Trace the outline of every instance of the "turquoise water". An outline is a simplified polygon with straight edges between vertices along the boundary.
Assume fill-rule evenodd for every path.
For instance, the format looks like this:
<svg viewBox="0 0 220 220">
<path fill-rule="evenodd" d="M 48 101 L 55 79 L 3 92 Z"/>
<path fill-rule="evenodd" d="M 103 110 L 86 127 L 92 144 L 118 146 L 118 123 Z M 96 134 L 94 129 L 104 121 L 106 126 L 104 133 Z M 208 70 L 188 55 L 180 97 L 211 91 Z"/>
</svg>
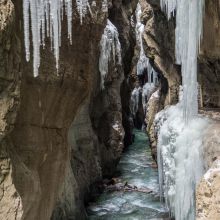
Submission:
<svg viewBox="0 0 220 220">
<path fill-rule="evenodd" d="M 152 165 L 154 162 L 152 158 L 147 136 L 143 131 L 134 130 L 135 140 L 133 144 L 124 152 L 120 161 L 117 168 L 117 173 L 120 173 L 117 177 L 120 181 L 121 185 L 123 185 L 127 182 L 131 187 L 138 187 L 135 189 L 149 189 L 153 191 L 151 193 L 141 192 L 136 191 L 138 190 L 126 191 L 122 190 L 116 191 L 106 191 L 100 195 L 94 203 L 90 203 L 87 209 L 88 214 L 90 220 L 151 220 L 168 219 L 167 211 L 164 206 L 164 204 L 160 202 L 160 199 L 158 193 L 159 188 L 158 181 L 158 174 L 157 169 L 152 167 Z"/>
</svg>

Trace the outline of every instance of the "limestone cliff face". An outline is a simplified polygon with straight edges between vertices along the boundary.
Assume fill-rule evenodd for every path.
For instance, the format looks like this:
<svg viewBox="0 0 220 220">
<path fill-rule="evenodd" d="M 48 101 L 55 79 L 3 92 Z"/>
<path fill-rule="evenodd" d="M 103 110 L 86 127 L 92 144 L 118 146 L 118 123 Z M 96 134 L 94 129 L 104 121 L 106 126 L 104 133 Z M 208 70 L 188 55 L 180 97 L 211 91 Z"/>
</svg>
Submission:
<svg viewBox="0 0 220 220">
<path fill-rule="evenodd" d="M 205 0 L 204 30 L 204 34 L 201 45 L 201 49 L 198 60 L 198 81 L 200 86 L 199 89 L 199 108 L 204 110 L 200 112 L 212 118 L 213 122 L 209 128 L 207 133 L 204 138 L 204 158 L 206 171 L 209 172 L 216 168 L 216 160 L 219 156 L 219 136 L 220 132 L 219 125 L 219 120 L 215 113 L 210 112 L 210 108 L 219 111 L 220 87 L 220 68 L 219 61 L 220 57 L 219 50 L 219 33 L 220 29 L 219 8 L 219 1 L 211 0 Z M 160 72 L 167 81 L 169 90 L 167 94 L 163 92 L 159 93 L 166 96 L 165 102 L 164 101 L 159 101 L 160 105 L 174 104 L 178 99 L 177 93 L 180 80 L 180 67 L 175 66 L 174 49 L 174 25 L 172 21 L 167 22 L 167 19 L 161 11 L 159 4 L 159 1 L 153 1 L 150 0 L 141 2 L 141 5 L 143 10 L 142 19 L 145 26 L 144 38 L 145 42 L 145 52 L 148 57 L 152 58 L 152 63 Z M 197 191 L 197 213 L 198 219 L 210 220 L 211 219 L 215 220 L 219 219 L 219 197 L 218 199 L 219 176 L 215 171 L 211 177 L 210 175 L 209 180 L 204 178 L 199 185 Z M 150 119 L 154 118 L 155 112 L 150 109 L 158 108 L 158 99 L 149 100 L 148 107 L 149 111 L 147 111 L 146 120 L 148 125 L 147 129 L 149 134 L 152 148 L 152 153 L 155 157 L 156 153 L 157 136 L 155 138 L 154 125 L 151 126 Z M 165 80 L 160 83 L 165 86 Z"/>
<path fill-rule="evenodd" d="M 145 26 L 143 37 L 143 41 L 145 53 L 150 59 L 151 64 L 159 74 L 160 82 L 159 93 L 160 95 L 157 99 L 153 98 L 149 101 L 148 106 L 148 111 L 146 112 L 145 121 L 147 124 L 147 131 L 149 135 L 152 151 L 152 155 L 156 160 L 156 153 L 157 138 L 155 137 L 154 126 L 153 121 L 156 113 L 163 109 L 165 105 L 175 104 L 178 100 L 178 96 L 179 86 L 181 82 L 181 78 L 180 67 L 175 64 L 175 53 L 174 30 L 174 20 L 168 21 L 166 16 L 161 10 L 160 5 L 160 1 L 154 1 L 148 0 L 146 1 L 140 1 L 141 6 L 142 10 L 142 14 L 141 18 L 142 22 Z"/>
<path fill-rule="evenodd" d="M 220 140 L 219 136 L 220 132 L 220 120 L 219 122 L 220 117 L 214 113 L 210 116 L 215 119 L 212 123 L 208 128 L 203 140 L 204 152 L 204 158 L 205 170 L 206 172 L 204 176 L 197 187 L 196 194 L 196 204 L 197 218 L 195 219 L 202 220 L 216 220 L 220 218 L 220 208 L 219 204 L 220 200 L 220 192 L 219 188 L 220 184 L 220 159 L 219 161 L 220 152 L 219 148 L 220 144 Z"/>
<path fill-rule="evenodd" d="M 20 67 L 21 63 L 20 54 L 21 47 L 16 35 L 14 32 L 15 24 L 15 15 L 14 6 L 11 1 L 0 1 L 0 80 L 0 107 L 1 105 L 0 112 L 0 204 L 0 219 L 17 219 L 21 218 L 22 212 L 22 204 L 21 199 L 14 184 L 12 172 L 12 161 L 9 155 L 10 155 L 9 147 L 10 143 L 7 139 L 7 135 L 13 130 L 16 116 L 20 101 Z"/>
<path fill-rule="evenodd" d="M 196 219 L 199 220 L 216 220 L 220 218 L 220 204 L 219 206 L 220 200 L 220 158 L 217 158 L 213 164 L 204 176 L 204 177 L 199 184 L 197 188 L 196 197 L 197 212 L 197 216 Z"/>
<path fill-rule="evenodd" d="M 100 90 L 100 74 L 98 68 L 100 49 L 99 44 L 106 22 L 107 14 L 101 11 L 101 1 L 97 1 L 94 15 L 88 15 L 81 27 L 78 16 L 74 16 L 73 27 L 73 45 L 68 44 L 66 29 L 66 20 L 63 24 L 62 46 L 60 50 L 60 66 L 58 75 L 55 68 L 55 61 L 48 41 L 45 50 L 41 51 L 40 77 L 34 78 L 32 72 L 32 64 L 25 61 L 22 27 L 22 5 L 19 0 L 12 1 L 0 1 L 0 78 L 1 92 L 0 101 L 1 105 L 0 114 L 0 181 L 0 219 L 46 220 L 51 219 L 86 219 L 86 214 L 84 207 L 84 199 L 88 199 L 91 185 L 105 176 L 112 175 L 123 148 L 124 131 L 122 125 L 122 108 L 120 92 L 121 86 L 124 76 L 124 65 L 116 66 L 110 65 L 108 74 L 105 80 L 105 90 Z M 124 3 L 115 1 L 114 3 L 109 2 L 110 11 L 116 8 L 122 15 L 117 17 L 115 12 L 111 13 L 110 17 L 114 24 L 120 26 L 127 23 L 136 5 L 135 0 Z M 122 46 L 123 60 L 129 60 L 133 46 L 130 42 L 130 24 L 121 28 L 120 40 L 124 39 Z M 130 68 L 126 65 L 127 70 L 128 72 Z"/>
<path fill-rule="evenodd" d="M 180 68 L 175 65 L 175 58 L 174 27 L 174 20 L 167 21 L 167 18 L 161 10 L 160 6 L 159 1 L 153 1 L 149 0 L 147 1 L 141 1 L 141 5 L 143 13 L 142 14 L 142 21 L 145 26 L 144 37 L 143 35 L 144 42 L 144 46 L 146 55 L 151 59 L 152 64 L 158 72 L 162 74 L 163 77 L 167 80 L 168 84 L 168 88 L 166 100 L 164 105 L 171 104 L 175 104 L 178 100 L 178 94 L 180 82 Z"/>
</svg>

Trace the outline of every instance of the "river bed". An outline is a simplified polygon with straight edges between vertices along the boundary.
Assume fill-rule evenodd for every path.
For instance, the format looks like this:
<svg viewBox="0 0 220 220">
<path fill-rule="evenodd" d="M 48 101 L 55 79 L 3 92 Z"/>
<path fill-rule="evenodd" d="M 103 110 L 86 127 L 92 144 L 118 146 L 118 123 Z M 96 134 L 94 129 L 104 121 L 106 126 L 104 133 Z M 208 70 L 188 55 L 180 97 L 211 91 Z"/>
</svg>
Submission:
<svg viewBox="0 0 220 220">
<path fill-rule="evenodd" d="M 117 172 L 116 180 L 120 182 L 119 186 L 126 186 L 121 188 L 121 190 L 106 190 L 97 198 L 95 202 L 89 204 L 87 211 L 90 220 L 156 220 L 169 219 L 168 216 L 167 210 L 164 205 L 160 200 L 159 196 L 158 173 L 157 169 L 152 158 L 147 135 L 143 132 L 138 130 L 134 130 L 135 137 L 135 141 L 123 154 L 117 168 Z"/>
</svg>

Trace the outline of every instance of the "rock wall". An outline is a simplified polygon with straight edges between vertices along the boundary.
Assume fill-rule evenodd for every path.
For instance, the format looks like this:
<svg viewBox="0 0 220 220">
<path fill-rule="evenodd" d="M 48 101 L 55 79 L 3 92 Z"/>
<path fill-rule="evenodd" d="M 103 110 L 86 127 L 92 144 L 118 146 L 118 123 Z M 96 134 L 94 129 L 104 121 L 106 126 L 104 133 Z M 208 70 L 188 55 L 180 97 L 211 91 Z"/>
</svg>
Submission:
<svg viewBox="0 0 220 220">
<path fill-rule="evenodd" d="M 124 145 L 127 146 L 133 142 L 132 134 L 133 124 L 130 117 L 130 102 L 131 92 L 134 86 L 135 81 L 135 77 L 132 73 L 132 68 L 136 65 L 133 61 L 133 57 L 135 52 L 134 48 L 136 43 L 135 34 L 135 30 L 131 22 L 131 16 L 134 15 L 136 7 L 138 0 L 134 0 L 130 1 L 126 0 L 125 1 L 117 0 L 113 0 L 109 12 L 109 17 L 115 25 L 119 31 L 119 38 L 123 49 L 122 53 L 122 57 L 124 73 L 124 79 L 122 83 L 120 91 L 121 95 L 122 107 L 122 120 L 125 131 Z"/>
<path fill-rule="evenodd" d="M 201 49 L 198 60 L 198 81 L 200 86 L 198 91 L 199 93 L 199 106 L 205 116 L 211 116 L 213 122 L 207 130 L 208 131 L 204 138 L 204 151 L 205 171 L 210 172 L 216 168 L 216 160 L 219 156 L 219 139 L 218 137 L 220 133 L 219 126 L 219 121 L 216 120 L 216 112 L 219 112 L 220 86 L 220 77 L 219 60 L 220 56 L 219 51 L 219 33 L 220 29 L 219 8 L 219 1 L 207 0 L 205 2 L 204 29 L 204 34 L 201 45 Z M 148 125 L 147 130 L 149 134 L 152 150 L 153 157 L 156 158 L 156 152 L 157 138 L 155 135 L 154 124 L 151 125 L 151 120 L 155 115 L 155 106 L 159 112 L 158 103 L 163 107 L 169 104 L 174 104 L 178 99 L 178 87 L 180 83 L 180 67 L 175 66 L 174 49 L 174 24 L 172 20 L 167 23 L 167 19 L 161 11 L 158 1 L 146 0 L 148 1 L 141 1 L 141 5 L 143 10 L 142 19 L 145 26 L 144 38 L 145 42 L 145 54 L 152 59 L 154 65 L 165 79 L 161 84 L 166 88 L 166 79 L 168 84 L 168 93 L 161 92 L 160 94 L 166 97 L 165 100 L 151 99 L 148 104 L 148 111 L 145 119 Z M 218 196 L 219 192 L 218 188 L 219 184 L 219 179 L 218 172 L 214 172 L 207 181 L 206 175 L 199 185 L 197 191 L 197 215 L 198 219 L 211 220 L 211 219 L 215 220 L 219 219 L 219 200 Z M 211 112 L 213 110 L 213 115 Z"/>
<path fill-rule="evenodd" d="M 73 23 L 73 45 L 68 44 L 66 29 L 66 21 L 63 22 L 63 29 L 62 46 L 60 50 L 60 67 L 57 74 L 55 67 L 55 63 L 48 39 L 45 50 L 41 50 L 41 65 L 39 70 L 40 74 L 38 78 L 33 78 L 32 63 L 25 62 L 22 21 L 22 5 L 19 0 L 0 1 L 0 83 L 1 87 L 0 134 L 0 219 L 46 220 L 51 219 L 59 220 L 72 219 L 86 219 L 84 200 L 88 201 L 92 185 L 104 176 L 110 176 L 114 171 L 124 146 L 123 142 L 124 132 L 122 124 L 121 84 L 124 77 L 124 73 L 129 72 L 129 65 L 123 65 L 130 59 L 133 49 L 133 43 L 129 43 L 133 37 L 130 22 L 130 17 L 136 6 L 136 1 L 123 2 L 109 1 L 109 17 L 116 26 L 121 28 L 120 39 L 122 47 L 123 66 L 110 65 L 108 74 L 105 80 L 105 89 L 100 91 L 100 74 L 98 68 L 100 49 L 99 44 L 106 22 L 107 14 L 101 11 L 102 2 L 98 1 L 95 7 L 96 13 L 85 18 L 81 27 L 78 16 L 74 16 Z"/>
<path fill-rule="evenodd" d="M 217 158 L 213 164 L 210 168 L 206 173 L 201 181 L 197 187 L 196 197 L 197 195 L 196 201 L 197 211 L 197 215 L 196 219 L 199 220 L 216 220 L 220 218 L 220 204 L 219 206 L 220 200 L 220 158 Z"/>
<path fill-rule="evenodd" d="M 0 1 L 0 107 L 1 105 L 0 112 L 0 218 L 9 220 L 18 218 L 17 219 L 21 218 L 22 212 L 22 204 L 21 199 L 17 191 L 16 187 L 14 183 L 12 172 L 12 160 L 10 157 L 10 152 L 9 150 L 10 142 L 7 138 L 7 136 L 14 128 L 15 120 L 20 101 L 20 70 L 21 60 L 20 56 L 21 46 L 19 40 L 14 32 L 15 26 L 15 12 L 13 3 L 10 1 Z"/>
<path fill-rule="evenodd" d="M 182 67 L 175 65 L 175 52 L 174 31 L 175 27 L 174 20 L 167 21 L 167 18 L 161 10 L 159 1 L 146 0 L 148 1 L 140 1 L 143 13 L 142 14 L 142 21 L 145 26 L 144 37 L 143 35 L 145 53 L 151 60 L 152 64 L 158 71 L 161 75 L 161 84 L 163 87 L 163 91 L 160 95 L 164 97 L 159 102 L 161 107 L 158 110 L 169 104 L 175 104 L 178 100 L 178 94 L 179 86 L 181 82 L 180 72 Z M 220 88 L 220 76 L 218 46 L 219 48 L 219 29 L 218 27 L 220 23 L 219 18 L 219 2 L 212 0 L 206 0 L 204 22 L 204 36 L 202 40 L 201 49 L 198 61 L 199 62 L 198 69 L 199 95 L 199 107 L 206 110 L 212 108 L 219 108 Z M 148 126 L 147 131 L 148 129 L 154 156 L 155 152 L 156 139 L 153 124 L 151 128 Z M 146 119 L 154 117 L 151 113 L 147 113 Z"/>
</svg>

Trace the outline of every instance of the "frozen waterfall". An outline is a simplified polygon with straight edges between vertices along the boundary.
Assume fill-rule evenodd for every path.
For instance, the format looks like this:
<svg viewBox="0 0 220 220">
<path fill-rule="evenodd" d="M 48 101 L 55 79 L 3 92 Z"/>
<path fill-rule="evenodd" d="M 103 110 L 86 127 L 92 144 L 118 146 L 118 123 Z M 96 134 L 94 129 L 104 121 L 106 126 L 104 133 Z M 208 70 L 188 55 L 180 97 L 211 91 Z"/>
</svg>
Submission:
<svg viewBox="0 0 220 220">
<path fill-rule="evenodd" d="M 204 0 L 161 0 L 161 7 L 167 14 L 168 18 L 175 14 L 176 18 L 175 43 L 176 63 L 181 65 L 182 77 L 182 90 L 180 90 L 180 96 L 179 103 L 175 106 L 171 106 L 157 114 L 155 121 L 155 127 L 158 134 L 158 141 L 157 152 L 159 172 L 159 177 L 161 196 L 165 196 L 165 201 L 173 216 L 178 220 L 195 220 L 195 187 L 203 174 L 202 149 L 202 141 L 203 134 L 209 122 L 203 118 L 198 116 L 197 77 L 197 59 L 202 31 L 202 25 Z"/>
<path fill-rule="evenodd" d="M 168 14 L 168 19 L 170 15 L 176 11 L 176 22 L 175 39 L 175 43 L 176 63 L 181 65 L 182 69 L 183 93 L 183 100 L 184 104 L 183 108 L 184 118 L 186 122 L 198 113 L 197 90 L 198 83 L 197 82 L 197 59 L 202 31 L 203 18 L 203 14 L 204 0 L 161 0 L 161 6 Z"/>
<path fill-rule="evenodd" d="M 107 76 L 109 69 L 109 62 L 113 61 L 113 64 L 116 65 L 121 65 L 121 47 L 119 39 L 119 35 L 117 29 L 110 21 L 111 20 L 107 20 L 107 24 L 104 30 L 104 32 L 101 39 L 100 46 L 100 52 L 99 65 L 99 69 L 101 76 L 101 89 L 104 89 L 104 81 L 106 76 Z"/>
<path fill-rule="evenodd" d="M 62 29 L 61 24 L 64 17 L 64 11 L 67 17 L 67 21 L 68 37 L 72 44 L 72 31 L 73 7 L 72 5 L 74 0 L 23 0 L 24 31 L 26 58 L 27 61 L 30 61 L 31 54 L 30 51 L 30 36 L 32 36 L 33 54 L 33 68 L 34 76 L 37 77 L 40 64 L 40 50 L 41 44 L 44 48 L 45 44 L 45 38 L 50 37 L 52 49 L 55 57 L 57 71 L 59 67 L 59 48 L 61 45 L 61 35 Z M 84 18 L 88 12 L 87 11 L 91 13 L 91 9 L 88 0 L 76 0 L 76 5 L 77 11 L 80 17 L 80 23 L 82 24 Z M 102 11 L 107 13 L 108 9 L 108 5 L 106 0 L 102 0 Z M 91 3 L 96 5 L 96 0 Z"/>
</svg>

